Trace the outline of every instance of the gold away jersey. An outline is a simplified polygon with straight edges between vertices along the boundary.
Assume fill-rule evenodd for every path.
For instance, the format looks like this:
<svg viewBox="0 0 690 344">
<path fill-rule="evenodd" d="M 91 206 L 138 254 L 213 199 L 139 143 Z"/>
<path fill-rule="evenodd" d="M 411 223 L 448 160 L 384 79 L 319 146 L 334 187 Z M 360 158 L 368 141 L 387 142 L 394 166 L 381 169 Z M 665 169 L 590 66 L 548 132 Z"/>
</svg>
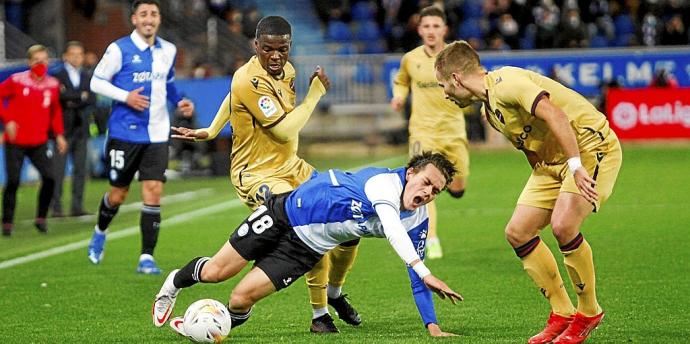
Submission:
<svg viewBox="0 0 690 344">
<path fill-rule="evenodd" d="M 270 177 L 274 178 L 283 176 L 289 179 L 295 175 L 306 175 L 300 170 L 308 169 L 310 172 L 313 168 L 297 156 L 298 135 L 285 142 L 277 141 L 268 130 L 278 124 L 295 106 L 296 96 L 294 87 L 295 69 L 289 62 L 285 65 L 283 77 L 278 79 L 268 74 L 255 55 L 234 74 L 231 89 L 231 111 L 230 120 L 233 131 L 233 141 L 231 161 L 231 181 L 244 201 L 254 185 Z M 300 180 L 295 184 L 298 185 L 304 180 Z"/>
<path fill-rule="evenodd" d="M 562 149 L 546 122 L 536 117 L 534 113 L 539 100 L 547 95 L 551 102 L 563 110 L 567 116 L 574 131 L 581 152 L 604 151 L 618 144 L 616 136 L 610 129 L 606 117 L 581 95 L 557 82 L 532 71 L 514 67 L 504 67 L 488 73 L 485 78 L 488 100 L 484 105 L 482 110 L 491 126 L 506 136 L 516 148 L 535 152 L 545 163 L 563 163 L 567 160 Z"/>
<path fill-rule="evenodd" d="M 410 134 L 417 136 L 422 135 L 432 137 L 461 137 L 466 140 L 465 120 L 463 110 L 447 99 L 435 76 L 435 71 L 434 67 L 435 57 L 427 54 L 422 45 L 405 54 L 402 59 L 399 71 L 394 81 L 393 93 L 395 97 L 407 98 L 410 88 L 412 92 L 412 108 L 409 129 Z"/>
</svg>

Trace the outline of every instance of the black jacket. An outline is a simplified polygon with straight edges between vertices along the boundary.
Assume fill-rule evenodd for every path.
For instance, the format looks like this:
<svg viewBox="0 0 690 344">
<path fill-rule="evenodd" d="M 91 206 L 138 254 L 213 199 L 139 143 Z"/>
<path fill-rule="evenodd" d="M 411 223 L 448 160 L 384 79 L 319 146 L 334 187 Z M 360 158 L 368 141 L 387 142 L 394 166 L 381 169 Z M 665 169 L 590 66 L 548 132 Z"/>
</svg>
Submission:
<svg viewBox="0 0 690 344">
<path fill-rule="evenodd" d="M 90 91 L 90 84 L 91 76 L 83 67 L 80 73 L 80 83 L 78 88 L 74 87 L 65 68 L 64 67 L 53 75 L 60 81 L 60 102 L 63 110 L 64 130 L 65 137 L 69 138 L 77 135 L 81 137 L 89 137 L 89 107 L 95 103 L 95 97 L 94 93 Z"/>
</svg>

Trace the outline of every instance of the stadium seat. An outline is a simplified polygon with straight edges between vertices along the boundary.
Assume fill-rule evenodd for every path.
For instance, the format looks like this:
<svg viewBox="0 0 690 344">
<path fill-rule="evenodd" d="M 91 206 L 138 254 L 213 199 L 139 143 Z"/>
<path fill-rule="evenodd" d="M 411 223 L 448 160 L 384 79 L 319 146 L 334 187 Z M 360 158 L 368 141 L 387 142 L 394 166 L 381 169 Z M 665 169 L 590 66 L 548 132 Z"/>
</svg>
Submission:
<svg viewBox="0 0 690 344">
<path fill-rule="evenodd" d="M 385 41 L 381 40 L 375 40 L 377 41 L 373 41 L 365 42 L 362 51 L 362 53 L 367 54 L 379 54 L 386 53 L 387 51 L 387 47 Z"/>
<path fill-rule="evenodd" d="M 462 12 L 466 19 L 476 18 L 480 18 L 483 16 L 482 1 L 476 0 L 468 0 L 463 3 L 462 8 Z"/>
<path fill-rule="evenodd" d="M 382 38 L 381 30 L 376 22 L 372 21 L 367 21 L 359 23 L 357 27 L 357 31 L 356 38 L 361 41 L 376 41 Z"/>
<path fill-rule="evenodd" d="M 479 19 L 474 18 L 468 19 L 463 21 L 460 25 L 458 29 L 458 36 L 463 39 L 466 39 L 472 37 L 480 37 L 478 38 L 485 37 Z"/>
<path fill-rule="evenodd" d="M 635 34 L 635 27 L 631 17 L 629 14 L 619 14 L 614 20 L 614 27 L 616 36 L 631 34 Z"/>
<path fill-rule="evenodd" d="M 608 47 L 609 43 L 605 36 L 600 35 L 596 35 L 591 38 L 589 43 L 589 47 L 592 48 L 599 48 Z"/>
<path fill-rule="evenodd" d="M 352 6 L 351 12 L 351 16 L 354 21 L 362 21 L 360 22 L 372 20 L 374 19 L 374 14 L 375 10 L 372 5 L 370 1 L 359 1 Z"/>
<path fill-rule="evenodd" d="M 364 64 L 358 64 L 356 70 L 354 78 L 355 82 L 359 83 L 368 84 L 372 84 L 375 80 L 372 70 L 368 65 Z"/>
<path fill-rule="evenodd" d="M 332 41 L 339 42 L 349 42 L 353 39 L 353 35 L 348 24 L 338 20 L 332 20 L 328 22 L 327 33 L 327 38 Z"/>
</svg>

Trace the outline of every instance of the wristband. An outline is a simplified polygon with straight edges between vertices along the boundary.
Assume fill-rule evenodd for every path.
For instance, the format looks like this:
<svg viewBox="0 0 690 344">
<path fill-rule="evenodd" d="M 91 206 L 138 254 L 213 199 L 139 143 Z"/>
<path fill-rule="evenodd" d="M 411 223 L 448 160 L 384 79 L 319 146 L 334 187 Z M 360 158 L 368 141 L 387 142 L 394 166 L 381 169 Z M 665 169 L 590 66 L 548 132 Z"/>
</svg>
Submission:
<svg viewBox="0 0 690 344">
<path fill-rule="evenodd" d="M 572 157 L 567 160 L 567 162 L 570 172 L 574 175 L 576 170 L 581 167 L 582 167 L 582 165 L 580 157 Z"/>
<path fill-rule="evenodd" d="M 431 272 L 425 265 L 422 261 L 419 261 L 418 263 L 413 266 L 412 267 L 412 268 L 417 274 L 421 279 L 431 274 Z"/>
</svg>

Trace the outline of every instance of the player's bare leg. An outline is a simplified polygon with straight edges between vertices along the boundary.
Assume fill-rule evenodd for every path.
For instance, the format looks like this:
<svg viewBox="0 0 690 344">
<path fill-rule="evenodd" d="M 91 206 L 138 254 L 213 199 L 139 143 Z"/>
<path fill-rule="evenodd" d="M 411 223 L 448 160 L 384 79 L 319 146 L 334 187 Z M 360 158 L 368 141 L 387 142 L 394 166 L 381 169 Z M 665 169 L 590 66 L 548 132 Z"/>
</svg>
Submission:
<svg viewBox="0 0 690 344">
<path fill-rule="evenodd" d="M 549 302 L 551 306 L 551 312 L 546 326 L 543 331 L 529 339 L 529 343 L 549 343 L 566 329 L 572 320 L 573 315 L 575 311 L 566 291 L 554 257 L 548 247 L 543 243 L 538 235 L 540 230 L 550 223 L 551 215 L 551 210 L 524 205 L 518 205 L 515 210 L 511 219 L 505 230 L 506 237 L 518 256 L 522 261 L 523 267 Z"/>
<path fill-rule="evenodd" d="M 156 297 L 152 309 L 152 314 L 154 325 L 159 327 L 165 324 L 171 315 L 180 289 L 190 287 L 199 282 L 206 283 L 216 283 L 224 281 L 234 276 L 242 270 L 248 263 L 235 249 L 228 241 L 223 246 L 212 258 L 204 257 L 198 257 L 193 259 L 181 269 L 173 270 L 168 276 Z"/>
<path fill-rule="evenodd" d="M 228 308 L 232 321 L 232 327 L 235 328 L 247 321 L 251 314 L 251 307 L 260 300 L 273 293 L 276 292 L 276 288 L 267 275 L 262 269 L 255 267 L 246 274 L 233 290 L 230 297 Z"/>
<path fill-rule="evenodd" d="M 602 320 L 604 313 L 597 301 L 595 286 L 595 274 L 591 248 L 580 232 L 580 226 L 588 215 L 592 212 L 593 206 L 580 195 L 575 193 L 561 192 L 554 208 L 551 223 L 554 233 L 564 257 L 566 267 L 578 299 L 577 312 L 573 321 L 568 328 L 560 336 L 555 339 L 554 343 L 582 343 Z"/>
</svg>

